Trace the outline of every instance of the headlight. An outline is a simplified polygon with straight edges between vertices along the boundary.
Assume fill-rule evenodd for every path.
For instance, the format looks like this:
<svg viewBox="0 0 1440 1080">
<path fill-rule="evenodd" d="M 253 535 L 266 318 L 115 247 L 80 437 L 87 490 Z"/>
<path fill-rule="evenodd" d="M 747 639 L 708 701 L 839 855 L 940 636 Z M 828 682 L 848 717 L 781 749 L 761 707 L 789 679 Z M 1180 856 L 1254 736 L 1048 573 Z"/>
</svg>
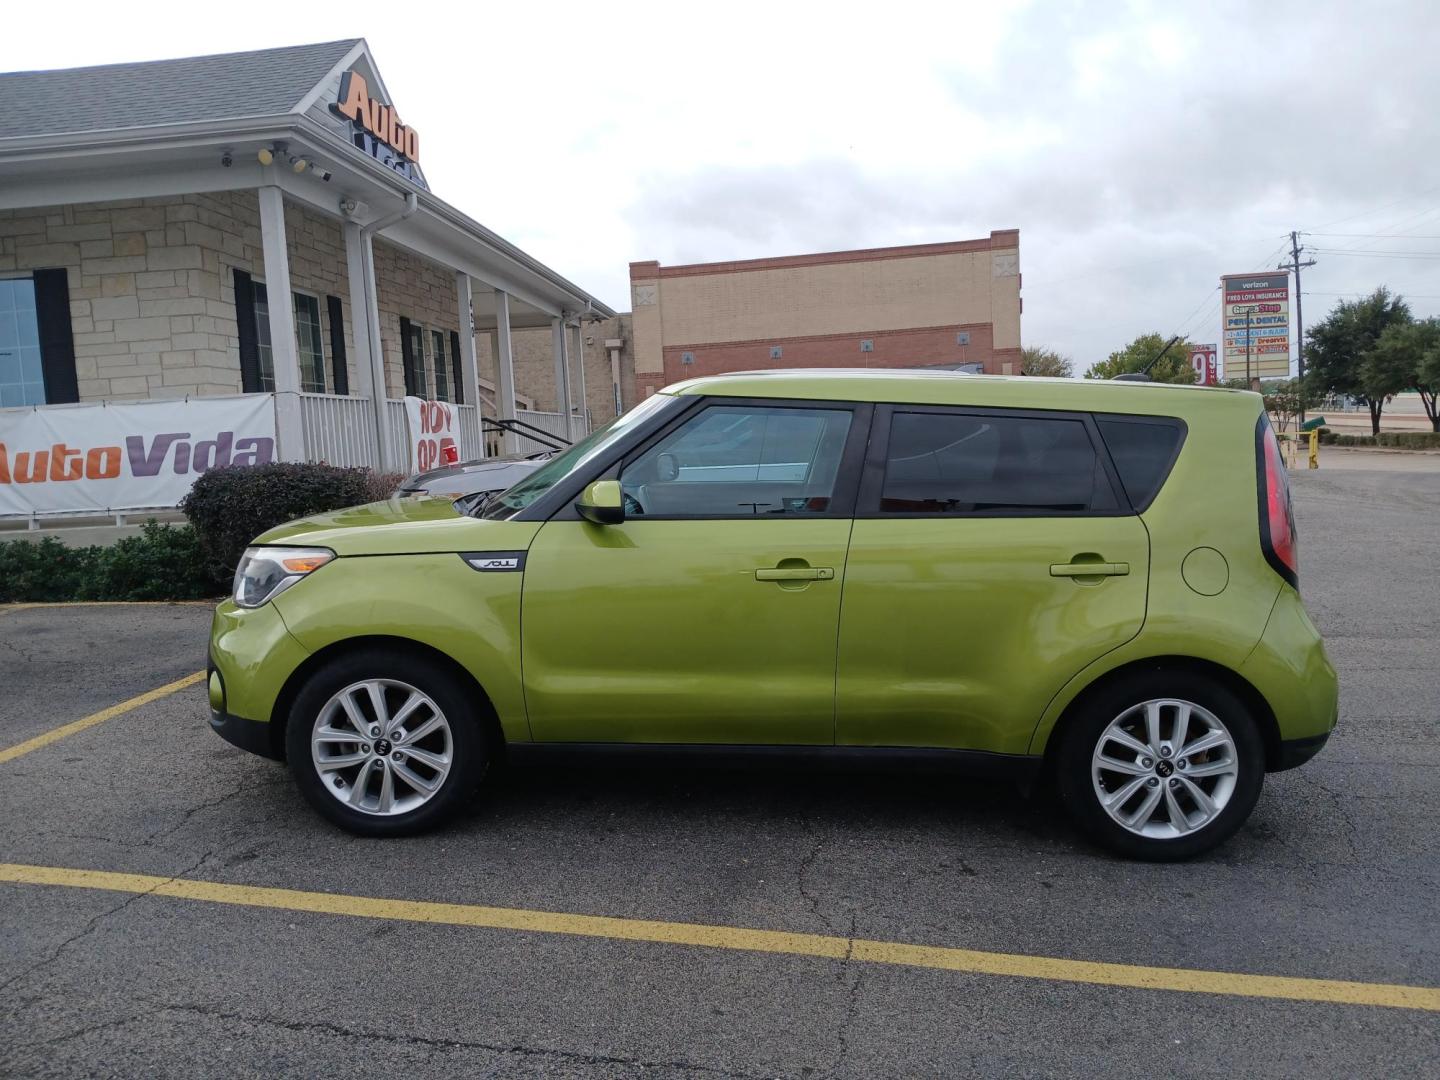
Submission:
<svg viewBox="0 0 1440 1080">
<path fill-rule="evenodd" d="M 234 600 L 240 607 L 253 608 L 261 606 L 302 578 L 335 558 L 334 552 L 321 548 L 285 547 L 251 547 L 246 550 L 237 568 L 234 583 Z"/>
</svg>

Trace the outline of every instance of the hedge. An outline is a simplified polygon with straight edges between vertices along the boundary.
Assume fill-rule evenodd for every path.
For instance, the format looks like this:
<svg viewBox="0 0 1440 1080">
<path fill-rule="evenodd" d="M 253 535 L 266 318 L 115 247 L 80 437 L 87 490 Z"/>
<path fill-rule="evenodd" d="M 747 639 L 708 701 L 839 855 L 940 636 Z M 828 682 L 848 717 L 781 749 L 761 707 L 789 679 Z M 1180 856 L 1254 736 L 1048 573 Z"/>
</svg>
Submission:
<svg viewBox="0 0 1440 1080">
<path fill-rule="evenodd" d="M 1333 445 L 1343 447 L 1378 447 L 1419 450 L 1440 450 L 1440 433 L 1432 432 L 1383 432 L 1378 435 L 1358 435 L 1338 434 L 1327 428 L 1322 428 L 1320 432 L 1320 442 L 1325 445 Z"/>
<path fill-rule="evenodd" d="M 175 526 L 158 524 L 152 520 L 143 525 L 140 535 L 124 537 L 112 545 L 70 548 L 51 536 L 37 542 L 18 540 L 0 542 L 0 602 L 190 600 L 215 596 L 217 591 L 205 568 L 195 531 L 189 525 Z"/>
<path fill-rule="evenodd" d="M 195 530 L 206 569 L 216 587 L 227 591 L 242 553 L 256 536 L 274 527 L 299 518 L 387 498 L 394 492 L 398 478 L 366 469 L 302 463 L 274 463 L 257 466 L 236 466 L 209 470 L 199 477 L 180 507 Z"/>
</svg>

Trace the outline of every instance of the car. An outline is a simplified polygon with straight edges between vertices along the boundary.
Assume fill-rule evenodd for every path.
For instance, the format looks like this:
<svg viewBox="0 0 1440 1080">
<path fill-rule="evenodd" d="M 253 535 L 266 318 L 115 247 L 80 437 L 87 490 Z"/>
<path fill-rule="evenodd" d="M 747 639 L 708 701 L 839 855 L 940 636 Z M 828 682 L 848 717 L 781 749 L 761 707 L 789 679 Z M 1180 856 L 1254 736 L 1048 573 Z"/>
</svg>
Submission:
<svg viewBox="0 0 1440 1080">
<path fill-rule="evenodd" d="M 471 511 L 540 468 L 556 452 L 548 449 L 528 454 L 516 454 L 468 461 L 410 475 L 402 482 L 394 493 L 395 498 L 414 498 L 426 496 L 444 497 L 456 503 L 459 512 Z"/>
<path fill-rule="evenodd" d="M 938 768 L 1050 785 L 1085 834 L 1122 856 L 1161 861 L 1192 857 L 1232 836 L 1255 808 L 1266 773 L 1300 765 L 1320 750 L 1337 721 L 1338 679 L 1298 593 L 1298 548 L 1285 467 L 1259 395 L 1231 389 L 871 370 L 749 373 L 693 379 L 661 391 L 562 453 L 470 515 L 439 499 L 395 500 L 302 519 L 261 534 L 237 568 L 234 596 L 216 609 L 209 648 L 211 726 L 228 741 L 287 763 L 310 805 L 340 827 L 372 837 L 411 834 L 449 819 L 502 759 L 786 760 L 898 768 Z"/>
</svg>

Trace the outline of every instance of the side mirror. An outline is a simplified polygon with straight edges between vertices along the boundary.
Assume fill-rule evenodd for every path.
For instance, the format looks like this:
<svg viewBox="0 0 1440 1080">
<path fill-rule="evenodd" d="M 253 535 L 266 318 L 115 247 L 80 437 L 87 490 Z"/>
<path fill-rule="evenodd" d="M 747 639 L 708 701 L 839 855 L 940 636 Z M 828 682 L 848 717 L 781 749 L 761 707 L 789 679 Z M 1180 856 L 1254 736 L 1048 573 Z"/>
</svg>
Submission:
<svg viewBox="0 0 1440 1080">
<path fill-rule="evenodd" d="M 625 518 L 622 489 L 619 480 L 598 480 L 586 487 L 575 505 L 577 512 L 585 519 L 598 525 L 617 525 L 623 523 Z"/>
<path fill-rule="evenodd" d="M 660 453 L 657 459 L 657 476 L 660 481 L 668 482 L 676 480 L 679 475 L 679 466 L 675 455 L 670 453 Z"/>
</svg>

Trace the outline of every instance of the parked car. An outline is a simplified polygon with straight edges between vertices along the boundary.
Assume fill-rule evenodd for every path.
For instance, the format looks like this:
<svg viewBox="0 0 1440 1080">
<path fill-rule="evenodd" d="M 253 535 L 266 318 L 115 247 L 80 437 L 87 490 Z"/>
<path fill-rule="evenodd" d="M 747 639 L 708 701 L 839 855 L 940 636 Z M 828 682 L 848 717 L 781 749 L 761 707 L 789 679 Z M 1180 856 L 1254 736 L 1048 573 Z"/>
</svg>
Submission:
<svg viewBox="0 0 1440 1080">
<path fill-rule="evenodd" d="M 400 484 L 394 494 L 396 498 L 430 496 L 442 497 L 452 500 L 461 512 L 470 512 L 495 495 L 511 487 L 541 467 L 556 451 L 548 450 L 529 454 L 520 454 L 468 461 L 411 475 Z"/>
<path fill-rule="evenodd" d="M 1258 394 L 1217 388 L 870 371 L 760 373 L 693 380 L 665 390 L 539 467 L 472 517 L 436 500 L 391 501 L 296 521 L 261 535 L 238 568 L 234 597 L 217 608 L 210 644 L 211 725 L 230 742 L 288 763 L 308 801 L 328 819 L 358 834 L 397 836 L 440 824 L 485 780 L 487 765 L 506 755 L 766 756 L 954 769 L 1052 781 L 1076 822 L 1098 842 L 1133 858 L 1175 860 L 1212 848 L 1241 827 L 1260 797 L 1264 773 L 1303 764 L 1323 746 L 1337 719 L 1337 678 L 1297 592 L 1298 554 L 1285 469 Z"/>
</svg>

